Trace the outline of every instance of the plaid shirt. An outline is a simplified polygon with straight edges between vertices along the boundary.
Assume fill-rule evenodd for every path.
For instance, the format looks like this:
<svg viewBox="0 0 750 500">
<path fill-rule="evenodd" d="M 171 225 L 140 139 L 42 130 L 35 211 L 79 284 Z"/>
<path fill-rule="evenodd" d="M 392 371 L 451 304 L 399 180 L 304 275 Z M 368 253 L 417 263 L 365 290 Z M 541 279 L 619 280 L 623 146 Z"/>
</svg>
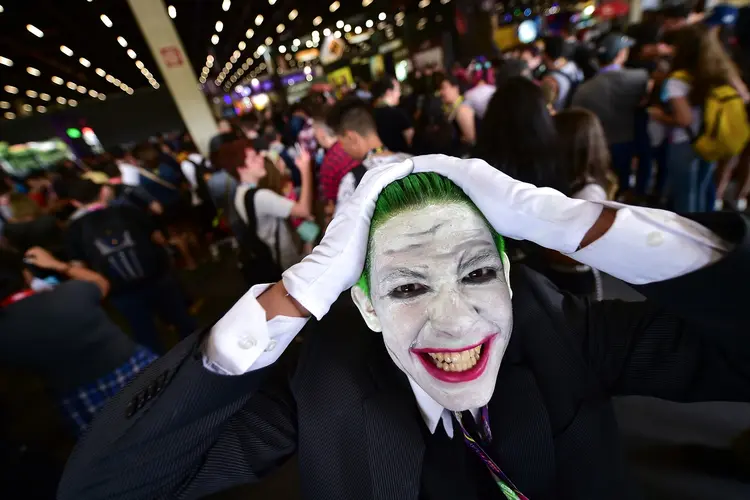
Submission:
<svg viewBox="0 0 750 500">
<path fill-rule="evenodd" d="M 324 200 L 336 201 L 340 182 L 343 177 L 359 163 L 347 154 L 338 141 L 326 152 L 320 168 L 319 175 L 321 194 Z"/>
</svg>

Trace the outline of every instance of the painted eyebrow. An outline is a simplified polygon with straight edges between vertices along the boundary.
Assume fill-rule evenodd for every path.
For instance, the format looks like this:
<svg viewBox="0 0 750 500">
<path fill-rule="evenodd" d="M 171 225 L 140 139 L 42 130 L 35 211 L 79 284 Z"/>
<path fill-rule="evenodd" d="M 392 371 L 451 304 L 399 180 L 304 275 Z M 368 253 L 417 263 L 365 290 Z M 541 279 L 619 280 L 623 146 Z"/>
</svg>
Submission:
<svg viewBox="0 0 750 500">
<path fill-rule="evenodd" d="M 462 258 L 458 266 L 459 273 L 468 270 L 476 270 L 472 268 L 477 265 L 490 259 L 498 259 L 497 251 L 493 251 L 488 248 L 475 255 L 465 260 Z"/>
<path fill-rule="evenodd" d="M 384 282 L 400 278 L 405 278 L 426 279 L 426 275 L 420 272 L 411 269 L 405 268 L 398 268 L 391 271 L 382 278 L 381 282 Z"/>
</svg>

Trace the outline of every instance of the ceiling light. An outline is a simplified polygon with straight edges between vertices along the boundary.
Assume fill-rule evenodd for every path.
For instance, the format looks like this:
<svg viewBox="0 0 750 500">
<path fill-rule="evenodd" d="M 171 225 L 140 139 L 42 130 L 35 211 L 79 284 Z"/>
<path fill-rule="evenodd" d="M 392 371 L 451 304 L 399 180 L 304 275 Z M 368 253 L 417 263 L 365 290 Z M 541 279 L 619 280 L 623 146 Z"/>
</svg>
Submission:
<svg viewBox="0 0 750 500">
<path fill-rule="evenodd" d="M 291 60 L 292 56 L 291 54 L 286 54 L 285 57 L 287 61 Z"/>
<path fill-rule="evenodd" d="M 385 12 L 381 12 L 378 17 L 380 21 L 384 21 L 387 17 L 386 13 Z"/>
<path fill-rule="evenodd" d="M 10 109 L 11 105 L 9 102 L 5 101 L 0 101 L 0 109 Z"/>
<path fill-rule="evenodd" d="M 221 21 L 217 21 L 215 25 L 215 29 L 217 32 L 221 32 L 223 29 L 223 22 Z"/>
<path fill-rule="evenodd" d="M 154 82 L 152 85 L 153 88 L 155 89 L 159 89 L 160 87 L 159 83 L 158 82 Z"/>
<path fill-rule="evenodd" d="M 168 14 L 170 18 L 175 19 L 177 14 L 176 9 L 173 5 L 169 5 L 167 11 L 168 9 Z"/>
<path fill-rule="evenodd" d="M 234 55 L 230 57 L 230 62 L 235 63 L 236 63 L 238 58 Z"/>
<path fill-rule="evenodd" d="M 16 117 L 16 115 L 12 112 L 6 112 L 4 115 L 5 118 L 9 120 L 15 119 Z"/>
<path fill-rule="evenodd" d="M 217 34 L 213 34 L 211 38 L 211 42 L 213 45 L 217 45 L 219 41 L 219 37 Z"/>
<path fill-rule="evenodd" d="M 210 74 L 208 73 L 210 72 L 209 68 L 205 67 L 203 68 L 201 73 L 204 75 Z"/>
<path fill-rule="evenodd" d="M 334 34 L 334 38 L 338 39 L 341 38 L 342 34 L 340 30 L 339 32 L 338 29 Z"/>
<path fill-rule="evenodd" d="M 60 45 L 60 51 L 63 53 L 68 56 L 72 56 L 74 51 L 66 46 L 62 45 L 61 47 Z"/>
<path fill-rule="evenodd" d="M 269 1 L 269 5 L 273 6 L 276 2 L 276 0 L 267 0 Z"/>
<path fill-rule="evenodd" d="M 254 86 L 258 86 L 259 84 L 259 80 L 257 78 L 253 78 L 251 81 L 251 85 Z"/>
<path fill-rule="evenodd" d="M 46 106 L 40 105 L 36 107 L 37 111 L 37 112 L 41 113 L 45 113 L 47 110 Z"/>
<path fill-rule="evenodd" d="M 76 90 L 80 93 L 83 94 L 85 94 L 87 90 L 86 87 L 82 86 L 78 86 Z"/>
<path fill-rule="evenodd" d="M 309 82 L 313 80 L 313 76 L 309 74 L 307 75 L 306 76 L 306 80 Z"/>
<path fill-rule="evenodd" d="M 225 12 L 229 10 L 231 6 L 231 0 L 224 0 L 222 4 L 222 8 Z"/>
<path fill-rule="evenodd" d="M 214 64 L 212 59 L 212 61 L 208 61 L 206 64 L 207 69 L 208 68 L 212 68 Z"/>
<path fill-rule="evenodd" d="M 343 28 L 345 23 L 344 22 L 343 20 L 339 20 L 338 22 L 337 20 L 336 26 L 338 29 L 342 29 Z"/>
<path fill-rule="evenodd" d="M 225 67 L 227 71 L 231 69 L 233 67 L 233 63 L 229 62 L 227 62 L 225 66 Z"/>
<path fill-rule="evenodd" d="M 357 34 L 358 35 L 362 33 L 362 28 L 360 26 L 356 26 L 354 31 L 356 35 Z"/>
<path fill-rule="evenodd" d="M 2 64 L 6 66 L 11 67 L 13 66 L 13 61 L 10 59 L 3 57 L 0 56 L 0 64 Z"/>
<path fill-rule="evenodd" d="M 68 101 L 68 105 L 72 107 L 76 107 L 78 104 L 78 103 L 75 99 L 71 99 Z"/>
<path fill-rule="evenodd" d="M 90 67 L 91 62 L 84 58 L 80 58 L 79 61 L 79 63 L 85 67 Z"/>
<path fill-rule="evenodd" d="M 128 86 L 125 84 L 123 83 L 120 85 L 120 89 L 124 91 L 128 89 Z"/>
<path fill-rule="evenodd" d="M 349 32 L 351 31 L 351 25 L 347 24 L 344 27 L 344 31 L 348 33 Z"/>
<path fill-rule="evenodd" d="M 446 4 L 450 2 L 450 0 L 441 0 L 441 4 L 445 5 Z"/>
<path fill-rule="evenodd" d="M 28 90 L 27 89 L 26 94 L 29 98 L 35 98 L 39 95 L 38 94 L 36 91 L 32 90 Z"/>
<path fill-rule="evenodd" d="M 33 76 L 40 76 L 41 72 L 37 69 L 32 67 L 27 67 L 26 69 L 27 73 Z"/>
<path fill-rule="evenodd" d="M 306 43 L 306 47 L 311 49 L 313 44 L 311 40 L 307 40 Z"/>
<path fill-rule="evenodd" d="M 102 93 L 101 92 L 98 96 L 98 99 L 103 101 L 106 100 L 106 95 Z M 127 92 L 130 95 L 134 94 L 133 93 L 133 89 L 131 88 L 129 88 Z"/>
<path fill-rule="evenodd" d="M 286 52 L 286 47 L 282 45 L 278 47 L 278 51 L 283 54 L 284 53 Z"/>
<path fill-rule="evenodd" d="M 284 24 L 279 24 L 276 28 L 276 32 L 279 34 L 283 33 L 283 32 L 285 28 Z"/>
<path fill-rule="evenodd" d="M 244 41 L 240 41 L 238 45 L 238 48 L 240 51 L 245 50 L 246 46 L 246 43 Z"/>
<path fill-rule="evenodd" d="M 31 112 L 32 110 L 32 106 L 29 104 L 24 104 L 22 107 L 23 110 L 27 112 Z"/>
<path fill-rule="evenodd" d="M 26 27 L 29 32 L 38 37 L 41 38 L 44 36 L 44 33 L 38 28 L 28 23 Z"/>
<path fill-rule="evenodd" d="M 112 83 L 114 82 L 114 77 L 111 75 L 107 75 L 105 79 L 106 79 L 107 82 Z"/>
<path fill-rule="evenodd" d="M 138 60 L 135 63 L 136 67 L 139 69 L 144 69 L 144 63 L 142 61 Z M 101 74 L 100 76 L 102 76 Z"/>
<path fill-rule="evenodd" d="M 245 34 L 248 39 L 252 38 L 254 35 L 254 30 L 252 29 L 248 29 Z"/>
<path fill-rule="evenodd" d="M 299 46 L 301 43 L 299 39 L 297 38 L 293 40 L 293 45 L 295 46 Z"/>
<path fill-rule="evenodd" d="M 87 93 L 93 98 L 96 98 L 98 96 L 98 92 L 92 89 Z"/>
<path fill-rule="evenodd" d="M 367 7 L 371 4 L 373 0 L 362 0 L 362 5 L 363 7 Z"/>
<path fill-rule="evenodd" d="M 114 78 L 112 82 L 114 85 L 119 87 L 119 86 L 121 83 L 120 79 Z"/>
<path fill-rule="evenodd" d="M 49 94 L 45 93 L 41 93 L 38 97 L 44 101 L 49 101 L 51 100 L 51 96 Z"/>
<path fill-rule="evenodd" d="M 295 20 L 298 16 L 298 11 L 295 9 L 294 9 L 289 13 L 288 17 L 290 21 L 291 21 Z"/>
<path fill-rule="evenodd" d="M 61 78 L 56 76 L 53 76 L 51 79 L 52 82 L 58 85 L 62 85 L 64 82 L 65 81 Z"/>
<path fill-rule="evenodd" d="M 365 24 L 367 28 L 372 28 L 374 26 L 374 22 L 371 20 L 367 20 Z"/>
<path fill-rule="evenodd" d="M 239 50 L 235 50 L 233 53 L 233 58 L 234 56 L 237 60 L 241 55 L 241 52 Z"/>
<path fill-rule="evenodd" d="M 331 35 L 331 30 L 329 28 L 325 28 L 323 31 L 323 35 L 327 37 Z"/>
<path fill-rule="evenodd" d="M 263 55 L 266 51 L 266 47 L 262 45 L 258 47 L 257 52 L 259 56 Z"/>
<path fill-rule="evenodd" d="M 114 25 L 113 24 L 109 17 L 107 15 L 103 14 L 100 17 L 100 18 L 104 25 L 110 28 Z"/>
<path fill-rule="evenodd" d="M 255 19 L 255 22 L 256 26 L 260 26 L 262 24 L 264 19 L 262 15 L 260 14 L 258 14 Z"/>
<path fill-rule="evenodd" d="M 118 43 L 123 47 L 127 47 L 127 42 L 122 36 L 118 36 L 117 39 Z"/>
<path fill-rule="evenodd" d="M 253 60 L 252 58 L 248 58 L 246 61 L 246 62 L 248 65 L 252 65 L 254 61 Z"/>
<path fill-rule="evenodd" d="M 57 97 L 56 100 L 56 102 L 62 105 L 64 105 L 67 103 L 67 99 L 63 97 Z"/>
<path fill-rule="evenodd" d="M 429 6 L 430 4 L 430 0 L 420 0 L 418 4 L 419 8 L 421 8 L 423 9 Z"/>
<path fill-rule="evenodd" d="M 332 2 L 329 8 L 329 11 L 333 13 L 334 12 L 340 7 L 340 5 L 339 1 L 335 1 L 333 2 Z"/>
<path fill-rule="evenodd" d="M 270 36 L 265 39 L 265 43 L 267 46 L 271 46 L 273 42 L 273 40 Z"/>
<path fill-rule="evenodd" d="M 132 59 L 136 59 L 137 55 L 135 51 L 131 49 L 128 49 L 127 53 L 130 58 Z"/>
<path fill-rule="evenodd" d="M 207 62 L 211 62 L 211 64 L 214 60 L 214 56 L 209 54 L 207 57 Z"/>
<path fill-rule="evenodd" d="M 107 76 L 106 75 L 106 73 L 104 70 L 100 68 L 96 68 L 95 72 L 98 76 L 103 77 Z M 139 62 L 138 60 L 137 62 Z"/>
</svg>

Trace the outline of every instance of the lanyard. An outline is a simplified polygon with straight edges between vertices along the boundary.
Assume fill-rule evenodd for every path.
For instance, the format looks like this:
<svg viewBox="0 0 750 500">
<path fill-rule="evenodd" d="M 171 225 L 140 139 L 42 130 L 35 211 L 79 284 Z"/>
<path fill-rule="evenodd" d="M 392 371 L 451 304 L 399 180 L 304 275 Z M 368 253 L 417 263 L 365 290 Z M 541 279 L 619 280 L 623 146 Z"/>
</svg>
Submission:
<svg viewBox="0 0 750 500">
<path fill-rule="evenodd" d="M 386 150 L 384 146 L 378 146 L 380 147 L 373 148 L 370 150 L 368 152 L 365 156 L 364 160 L 363 161 L 368 159 L 375 155 L 382 153 Z"/>
<path fill-rule="evenodd" d="M 35 294 L 36 292 L 30 288 L 25 290 L 21 291 L 11 295 L 0 301 L 0 307 L 6 307 L 14 303 L 18 302 Z"/>
<path fill-rule="evenodd" d="M 507 500 L 528 500 L 513 483 L 502 471 L 488 454 L 484 450 L 480 444 L 472 437 L 463 424 L 461 412 L 454 412 L 454 415 L 461 429 L 466 444 L 482 461 L 487 467 L 499 487 Z M 487 406 L 483 406 L 480 411 L 481 421 L 481 428 L 479 432 L 479 440 L 486 446 L 490 444 L 492 440 L 492 436 L 489 421 Z"/>
</svg>

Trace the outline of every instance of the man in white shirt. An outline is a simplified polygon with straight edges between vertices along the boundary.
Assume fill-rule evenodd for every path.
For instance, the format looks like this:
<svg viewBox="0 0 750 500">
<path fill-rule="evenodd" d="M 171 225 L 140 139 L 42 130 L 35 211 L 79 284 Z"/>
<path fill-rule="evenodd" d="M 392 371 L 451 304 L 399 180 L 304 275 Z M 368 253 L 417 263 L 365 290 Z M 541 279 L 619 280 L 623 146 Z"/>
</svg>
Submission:
<svg viewBox="0 0 750 500">
<path fill-rule="evenodd" d="M 464 95 L 465 102 L 474 110 L 475 114 L 480 120 L 484 118 L 485 113 L 489 103 L 496 90 L 496 86 L 488 84 L 487 69 L 483 68 L 474 73 L 474 77 L 477 81 L 473 88 L 467 91 Z"/>
<path fill-rule="evenodd" d="M 346 210 L 331 223 L 321 244 L 304 260 L 287 271 L 280 283 L 253 287 L 211 330 L 179 345 L 127 388 L 102 414 L 70 460 L 58 491 L 61 500 L 126 495 L 130 498 L 198 498 L 238 484 L 256 481 L 296 451 L 305 499 L 540 499 L 565 497 L 580 500 L 640 498 L 625 469 L 617 426 L 609 400 L 612 395 L 639 394 L 678 400 L 750 400 L 748 321 L 743 296 L 735 291 L 750 278 L 750 223 L 740 215 L 718 214 L 702 219 L 719 233 L 666 211 L 570 199 L 552 190 L 517 182 L 480 160 L 460 160 L 437 155 L 420 157 L 372 170 L 365 176 Z M 594 304 L 561 294 L 545 280 L 522 266 L 510 269 L 498 233 L 556 250 L 638 286 L 649 300 L 641 303 L 603 302 Z M 333 302 L 349 287 L 361 313 Z M 411 197 L 415 190 L 445 197 L 426 205 Z M 292 342 L 311 315 L 316 317 L 302 344 Z M 449 179 L 466 195 L 458 196 L 442 178 L 419 175 L 431 171 Z M 398 334 L 418 329 L 411 343 Z M 706 295 L 705 283 L 725 283 Z M 381 215 L 400 203 L 402 207 L 385 220 Z M 475 338 L 483 339 L 475 346 L 454 349 Z"/>
</svg>

